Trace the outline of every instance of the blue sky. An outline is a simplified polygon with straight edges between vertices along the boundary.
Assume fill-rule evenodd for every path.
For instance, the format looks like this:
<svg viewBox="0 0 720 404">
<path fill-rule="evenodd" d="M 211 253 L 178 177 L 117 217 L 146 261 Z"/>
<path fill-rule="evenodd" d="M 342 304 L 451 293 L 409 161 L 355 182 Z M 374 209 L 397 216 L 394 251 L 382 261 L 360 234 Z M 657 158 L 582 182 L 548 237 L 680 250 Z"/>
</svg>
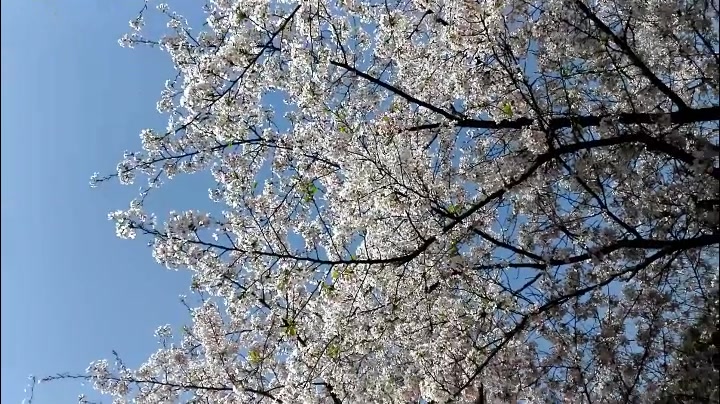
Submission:
<svg viewBox="0 0 720 404">
<path fill-rule="evenodd" d="M 115 238 L 113 223 L 106 220 L 108 211 L 126 208 L 138 187 L 124 187 L 114 182 L 92 190 L 87 184 L 93 171 L 111 172 L 125 151 L 139 148 L 139 132 L 143 127 L 165 128 L 165 119 L 154 108 L 165 80 L 173 74 L 168 57 L 159 51 L 145 48 L 130 50 L 118 47 L 117 40 L 128 28 L 128 22 L 142 6 L 142 0 L 18 0 L 2 2 L 1 170 L 2 252 L 1 403 L 21 403 L 29 374 L 40 376 L 66 371 L 82 373 L 92 359 L 110 358 L 115 348 L 129 364 L 135 366 L 158 348 L 152 334 L 157 326 L 167 323 L 182 324 L 188 318 L 177 296 L 188 291 L 189 273 L 169 271 L 155 263 L 144 240 L 126 241 Z M 163 213 L 173 209 L 203 208 L 211 203 L 206 199 L 208 182 L 191 177 L 173 183 L 153 200 L 153 210 Z M 35 403 L 74 403 L 82 388 L 79 382 L 61 381 L 39 386 L 35 392 Z M 194 9 L 200 11 L 200 4 L 194 1 Z"/>
</svg>

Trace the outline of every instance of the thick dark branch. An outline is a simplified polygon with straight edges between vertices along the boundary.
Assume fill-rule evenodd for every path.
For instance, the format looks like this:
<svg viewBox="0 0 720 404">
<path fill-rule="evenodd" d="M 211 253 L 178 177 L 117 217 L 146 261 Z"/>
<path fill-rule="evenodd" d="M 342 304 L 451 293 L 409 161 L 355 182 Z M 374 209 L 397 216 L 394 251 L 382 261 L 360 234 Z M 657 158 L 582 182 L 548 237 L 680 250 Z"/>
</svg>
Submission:
<svg viewBox="0 0 720 404">
<path fill-rule="evenodd" d="M 475 401 L 475 404 L 486 404 L 486 400 L 484 388 L 484 384 L 480 382 L 480 386 L 478 390 L 478 396 Z"/>
<path fill-rule="evenodd" d="M 427 102 L 418 99 L 409 94 L 406 93 L 398 88 L 353 67 L 344 62 L 330 61 L 332 65 L 343 68 L 368 81 L 386 89 L 412 103 L 416 104 L 432 111 L 450 120 L 455 121 L 459 120 L 456 116 L 446 111 Z"/>
<path fill-rule="evenodd" d="M 622 124 L 648 124 L 657 122 L 668 116 L 672 124 L 681 125 L 697 122 L 720 121 L 720 106 L 693 109 L 689 108 L 669 113 L 623 113 L 611 115 L 592 115 L 569 117 L 558 117 L 550 119 L 547 124 L 547 130 L 555 130 L 563 128 L 578 127 L 582 128 L 599 126 L 604 119 L 613 119 Z M 430 110 L 452 121 L 456 127 L 488 129 L 521 129 L 535 125 L 539 121 L 526 117 L 498 122 L 491 120 L 464 119 L 422 100 L 418 99 L 396 87 L 357 69 L 343 62 L 331 61 L 331 64 L 345 69 L 365 79 L 386 89 L 410 102 Z M 687 164 L 693 164 L 693 156 L 681 149 L 645 134 L 634 133 L 619 137 L 612 141 L 618 144 L 629 142 L 639 142 L 645 144 L 650 150 L 661 151 Z M 406 128 L 407 132 L 438 128 L 441 123 L 433 123 Z M 711 172 L 713 177 L 720 179 L 720 170 L 713 168 Z"/>
<path fill-rule="evenodd" d="M 598 127 L 604 119 L 612 119 L 621 124 L 648 124 L 657 122 L 668 116 L 672 124 L 681 125 L 697 122 L 720 121 L 720 106 L 692 109 L 685 105 L 681 99 L 665 86 L 619 38 L 615 37 L 620 42 L 617 46 L 626 47 L 633 60 L 656 86 L 669 95 L 680 108 L 682 110 L 669 113 L 622 113 L 610 115 L 592 115 L 569 117 L 558 117 L 550 119 L 547 123 L 547 130 L 553 130 L 572 127 Z M 464 119 L 445 110 L 413 96 L 396 87 L 355 68 L 343 62 L 329 61 L 333 65 L 343 68 L 377 85 L 386 89 L 412 103 L 416 104 L 436 113 L 453 122 L 456 127 L 488 129 L 521 129 L 538 124 L 537 120 L 525 117 L 512 120 L 504 120 L 497 122 L 493 120 Z M 645 134 L 623 135 L 616 144 L 635 141 L 645 144 L 650 150 L 661 151 L 687 164 L 693 164 L 694 160 L 693 156 L 681 149 Z M 410 131 L 439 128 L 441 123 L 433 123 L 405 128 L 405 130 Z M 713 167 L 710 171 L 713 177 L 720 179 L 720 170 Z M 578 1 L 580 6 L 587 8 L 583 3 Z M 593 18 L 598 18 L 588 11 Z M 597 19 L 598 25 L 603 23 Z M 613 35 L 612 31 L 608 32 Z"/>
<path fill-rule="evenodd" d="M 521 175 L 505 184 L 505 186 L 490 194 L 482 200 L 471 206 L 468 210 L 457 216 L 448 224 L 443 227 L 442 232 L 447 233 L 473 214 L 496 199 L 500 198 L 512 189 L 532 177 L 539 168 L 558 156 L 583 150 L 620 144 L 627 142 L 627 138 L 641 136 L 635 134 L 619 137 L 600 139 L 561 146 L 542 154 L 538 155 L 532 165 Z M 361 258 L 350 260 L 344 259 L 330 260 L 305 256 L 298 256 L 287 253 L 278 253 L 270 251 L 254 250 L 246 250 L 200 240 L 182 240 L 186 242 L 227 251 L 235 251 L 252 256 L 262 256 L 308 262 L 319 265 L 356 265 L 360 264 L 375 265 L 387 264 L 392 265 L 402 265 L 415 259 L 437 240 L 436 235 L 427 239 L 414 250 L 408 253 L 394 257 L 381 259 Z M 134 227 L 143 231 L 147 234 L 165 238 L 170 237 L 154 229 L 149 229 L 141 224 L 133 224 Z M 713 173 L 718 175 L 718 169 L 714 169 Z"/>
<path fill-rule="evenodd" d="M 682 110 L 669 113 L 623 113 L 611 115 L 592 115 L 569 117 L 558 117 L 548 120 L 548 130 L 573 127 L 594 127 L 599 126 L 602 120 L 612 118 L 623 124 L 655 123 L 669 114 L 671 123 L 682 125 L 697 122 L 703 122 L 720 120 L 720 106 L 692 109 L 686 106 Z M 416 104 L 434 112 L 453 122 L 457 127 L 487 129 L 520 129 L 534 125 L 536 120 L 526 117 L 513 120 L 504 120 L 497 122 L 493 120 L 469 119 L 463 119 L 445 110 L 413 96 L 396 87 L 351 66 L 344 62 L 330 61 L 331 64 L 345 69 L 368 81 L 386 89 L 409 102 Z M 409 131 L 417 131 L 427 129 L 432 129 L 440 127 L 441 123 L 432 123 L 406 128 Z"/>
<path fill-rule="evenodd" d="M 671 252 L 704 247 L 720 243 L 720 235 L 715 234 L 711 235 L 703 235 L 695 238 L 675 240 L 652 240 L 644 239 L 620 240 L 608 246 L 602 247 L 591 253 L 580 254 L 563 260 L 553 259 L 543 263 L 541 259 L 537 260 L 541 262 L 519 262 L 504 264 L 482 265 L 476 266 L 475 269 L 514 268 L 530 268 L 541 269 L 549 265 L 554 266 L 568 265 L 585 261 L 590 259 L 595 255 L 604 256 L 621 249 L 636 249 L 655 250 L 662 249 Z M 498 245 L 505 248 L 509 247 L 504 243 Z"/>
<path fill-rule="evenodd" d="M 312 384 L 316 385 L 324 386 L 327 391 L 333 402 L 333 404 L 342 404 L 342 401 L 335 392 L 333 386 L 330 384 L 326 382 L 320 382 Z"/>
<path fill-rule="evenodd" d="M 637 141 L 645 145 L 648 150 L 657 151 L 664 153 L 675 159 L 690 165 L 694 164 L 695 159 L 691 154 L 682 149 L 658 139 L 650 135 L 643 133 L 638 133 L 633 135 L 637 137 Z M 709 169 L 711 175 L 716 179 L 720 179 L 720 169 L 713 167 Z"/>
<path fill-rule="evenodd" d="M 489 234 L 475 227 L 474 226 L 471 230 L 482 238 L 488 241 L 497 246 L 504 248 L 513 252 L 517 254 L 525 256 L 532 259 L 540 261 L 542 258 L 534 253 L 524 250 L 510 244 L 494 238 Z"/>
<path fill-rule="evenodd" d="M 570 117 L 558 117 L 550 119 L 548 123 L 548 129 L 557 129 L 575 127 L 598 127 L 603 119 L 616 118 L 620 124 L 647 124 L 656 122 L 669 114 L 671 123 L 682 125 L 697 122 L 720 121 L 720 107 L 715 106 L 704 108 L 690 109 L 668 113 L 622 113 L 614 115 L 589 115 Z M 497 122 L 492 120 L 462 119 L 454 118 L 456 127 L 487 129 L 520 129 L 533 126 L 537 120 L 525 117 L 512 120 L 504 120 Z M 431 123 L 407 128 L 408 131 L 416 131 L 428 129 L 434 129 L 440 127 L 440 123 Z"/>
</svg>

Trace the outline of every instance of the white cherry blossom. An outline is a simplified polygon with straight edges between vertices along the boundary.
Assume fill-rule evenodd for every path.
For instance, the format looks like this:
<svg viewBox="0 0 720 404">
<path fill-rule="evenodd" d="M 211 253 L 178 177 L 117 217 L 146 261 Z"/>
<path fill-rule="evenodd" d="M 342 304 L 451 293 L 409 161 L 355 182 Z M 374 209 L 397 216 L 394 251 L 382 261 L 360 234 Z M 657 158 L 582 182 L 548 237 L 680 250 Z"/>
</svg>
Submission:
<svg viewBox="0 0 720 404">
<path fill-rule="evenodd" d="M 127 402 L 298 403 L 596 403 L 710 402 L 719 398 L 718 261 L 720 195 L 718 2 L 539 0 L 308 1 L 214 0 L 204 6 L 208 23 L 194 30 L 166 3 L 143 8 L 120 43 L 125 46 L 156 45 L 170 56 L 177 72 L 159 96 L 158 111 L 169 115 L 168 131 L 143 130 L 139 152 L 127 152 L 112 176 L 93 175 L 93 184 L 117 177 L 122 184 L 147 179 L 140 197 L 128 210 L 110 214 L 120 238 L 149 237 L 155 259 L 166 267 L 193 271 L 193 290 L 203 301 L 191 309 L 190 325 L 180 332 L 162 326 L 156 334 L 165 345 L 135 370 L 105 361 L 93 363 L 85 376 L 100 391 Z M 222 212 L 171 212 L 163 221 L 143 211 L 143 203 L 175 176 L 210 171 L 209 196 Z M 143 38 L 142 24 L 168 26 L 163 38 Z"/>
</svg>

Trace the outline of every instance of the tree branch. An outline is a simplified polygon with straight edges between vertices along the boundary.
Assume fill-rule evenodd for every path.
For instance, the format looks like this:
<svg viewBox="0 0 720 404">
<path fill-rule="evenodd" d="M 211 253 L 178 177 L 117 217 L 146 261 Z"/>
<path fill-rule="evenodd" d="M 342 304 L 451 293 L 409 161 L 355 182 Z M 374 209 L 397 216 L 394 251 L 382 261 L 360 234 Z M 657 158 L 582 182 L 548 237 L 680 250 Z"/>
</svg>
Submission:
<svg viewBox="0 0 720 404">
<path fill-rule="evenodd" d="M 707 107 L 690 109 L 668 113 L 621 113 L 613 115 L 608 114 L 602 115 L 589 115 L 570 117 L 558 117 L 548 120 L 548 129 L 554 129 L 569 128 L 574 126 L 582 128 L 599 126 L 603 119 L 617 118 L 618 122 L 624 124 L 647 124 L 656 122 L 669 114 L 671 123 L 682 125 L 692 123 L 714 121 L 720 120 L 720 106 Z M 493 129 L 520 129 L 534 125 L 536 120 L 525 117 L 512 120 L 504 120 L 497 122 L 493 120 L 467 119 L 459 119 L 453 116 L 456 126 L 466 128 Z M 428 129 L 434 129 L 440 127 L 440 123 L 430 123 L 406 128 L 407 131 L 418 131 Z"/>
<path fill-rule="evenodd" d="M 689 109 L 688 105 L 674 92 L 661 81 L 633 51 L 625 41 L 620 38 L 603 22 L 580 0 L 576 0 L 575 3 L 585 15 L 598 26 L 598 28 L 611 38 L 614 43 L 622 49 L 635 66 L 639 68 L 643 75 L 660 91 L 673 101 L 677 105 L 680 110 L 685 110 Z"/>
</svg>

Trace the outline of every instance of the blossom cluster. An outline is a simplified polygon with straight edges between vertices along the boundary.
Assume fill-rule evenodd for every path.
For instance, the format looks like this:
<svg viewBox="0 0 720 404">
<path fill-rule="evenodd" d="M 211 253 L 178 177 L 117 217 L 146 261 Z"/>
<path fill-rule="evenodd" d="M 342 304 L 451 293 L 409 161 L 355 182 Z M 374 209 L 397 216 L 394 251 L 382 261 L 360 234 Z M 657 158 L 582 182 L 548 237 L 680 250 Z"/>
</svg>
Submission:
<svg viewBox="0 0 720 404">
<path fill-rule="evenodd" d="M 718 128 L 718 2 L 633 1 L 615 2 L 489 0 L 325 1 L 210 0 L 204 9 L 207 17 L 202 33 L 191 30 L 186 20 L 165 3 L 156 6 L 167 23 L 167 34 L 158 40 L 143 37 L 152 10 L 145 6 L 121 42 L 125 46 L 148 44 L 168 53 L 178 73 L 162 92 L 157 110 L 170 116 L 167 131 L 143 130 L 140 151 L 126 154 L 115 175 L 123 184 L 147 177 L 148 186 L 129 210 L 112 213 L 120 237 L 150 236 L 155 260 L 171 268 L 189 268 L 202 303 L 191 309 L 191 325 L 175 336 L 166 326 L 157 331 L 164 346 L 136 370 L 95 362 L 87 373 L 100 391 L 138 403 L 174 402 L 182 397 L 213 403 L 338 403 L 485 402 L 654 402 L 684 394 L 718 399 L 718 338 L 712 332 L 718 318 Z M 162 225 L 142 208 L 164 179 L 204 171 L 212 173 L 209 195 L 224 213 L 172 212 Z"/>
</svg>

